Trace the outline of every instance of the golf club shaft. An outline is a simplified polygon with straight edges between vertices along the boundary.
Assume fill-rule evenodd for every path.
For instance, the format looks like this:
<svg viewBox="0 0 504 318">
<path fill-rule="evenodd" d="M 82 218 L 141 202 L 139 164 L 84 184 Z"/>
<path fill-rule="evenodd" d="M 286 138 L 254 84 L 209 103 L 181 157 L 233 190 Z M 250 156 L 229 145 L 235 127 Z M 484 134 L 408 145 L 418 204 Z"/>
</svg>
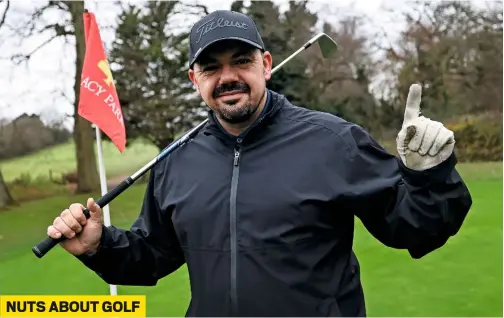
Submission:
<svg viewBox="0 0 504 318">
<path fill-rule="evenodd" d="M 300 53 L 309 47 L 320 38 L 322 34 L 319 34 L 317 35 L 308 41 L 300 48 L 299 49 L 284 60 L 272 70 L 272 74 L 274 73 L 281 68 L 281 67 L 292 59 Z"/>
<path fill-rule="evenodd" d="M 164 158 L 184 144 L 190 139 L 205 125 L 208 119 L 199 124 L 190 131 L 164 149 L 161 153 L 143 167 L 130 176 L 125 179 L 113 189 L 105 194 L 105 195 L 96 201 L 97 205 L 102 208 L 131 186 L 134 182 L 148 171 Z M 31 249 L 37 257 L 41 258 L 55 246 L 67 238 L 62 235 L 59 239 L 55 239 L 49 236 Z M 86 207 L 83 213 L 88 220 L 90 216 L 90 210 Z"/>
<path fill-rule="evenodd" d="M 190 131 L 164 149 L 161 153 L 143 167 L 133 174 L 125 179 L 117 186 L 95 202 L 102 208 L 108 204 L 120 194 L 130 187 L 136 180 L 148 171 L 164 158 L 184 144 L 198 133 L 198 131 L 208 122 L 207 118 Z M 59 239 L 54 239 L 49 236 L 33 247 L 32 250 L 37 257 L 41 258 L 55 246 L 67 238 L 62 235 Z M 271 73 L 273 74 L 294 57 L 317 41 L 323 34 L 318 34 L 307 42 L 304 45 L 274 68 L 273 68 Z M 87 219 L 90 217 L 89 209 L 86 208 L 83 212 Z"/>
</svg>

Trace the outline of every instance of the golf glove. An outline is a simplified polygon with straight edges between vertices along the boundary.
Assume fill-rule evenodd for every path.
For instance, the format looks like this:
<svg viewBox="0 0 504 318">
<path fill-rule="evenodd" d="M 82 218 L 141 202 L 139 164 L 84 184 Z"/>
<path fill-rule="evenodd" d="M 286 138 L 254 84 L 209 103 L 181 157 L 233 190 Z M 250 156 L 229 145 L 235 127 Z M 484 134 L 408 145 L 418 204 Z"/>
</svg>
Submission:
<svg viewBox="0 0 504 318">
<path fill-rule="evenodd" d="M 397 149 L 401 159 L 405 166 L 413 170 L 422 171 L 436 166 L 447 159 L 453 152 L 455 141 L 453 132 L 445 128 L 443 124 L 420 115 L 421 91 L 421 86 L 417 84 L 413 84 L 410 88 L 406 104 L 403 125 L 396 139 Z"/>
</svg>

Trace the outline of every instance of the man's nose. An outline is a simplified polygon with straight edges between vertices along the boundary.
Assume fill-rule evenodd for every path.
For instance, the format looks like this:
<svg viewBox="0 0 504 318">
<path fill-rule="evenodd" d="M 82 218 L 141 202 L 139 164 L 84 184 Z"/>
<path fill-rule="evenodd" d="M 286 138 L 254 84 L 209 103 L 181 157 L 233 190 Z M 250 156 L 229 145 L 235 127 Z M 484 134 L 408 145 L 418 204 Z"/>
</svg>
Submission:
<svg viewBox="0 0 504 318">
<path fill-rule="evenodd" d="M 219 81 L 219 85 L 225 84 L 227 83 L 234 82 L 238 81 L 238 77 L 236 72 L 232 66 L 230 65 L 224 65 L 221 67 L 221 71 Z"/>
</svg>

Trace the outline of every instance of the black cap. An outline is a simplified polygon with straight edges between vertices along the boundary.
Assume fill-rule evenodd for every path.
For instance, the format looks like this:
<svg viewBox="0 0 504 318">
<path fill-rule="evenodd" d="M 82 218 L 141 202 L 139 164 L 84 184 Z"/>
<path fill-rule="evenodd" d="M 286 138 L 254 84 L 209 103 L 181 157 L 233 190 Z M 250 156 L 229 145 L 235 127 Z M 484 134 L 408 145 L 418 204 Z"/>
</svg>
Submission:
<svg viewBox="0 0 504 318">
<path fill-rule="evenodd" d="M 189 60 L 191 68 L 198 57 L 208 46 L 218 41 L 225 40 L 237 40 L 242 41 L 265 51 L 264 44 L 254 21 L 249 17 L 241 13 L 227 10 L 217 10 L 204 17 L 200 20 L 192 27 L 190 35 L 190 53 Z"/>
</svg>

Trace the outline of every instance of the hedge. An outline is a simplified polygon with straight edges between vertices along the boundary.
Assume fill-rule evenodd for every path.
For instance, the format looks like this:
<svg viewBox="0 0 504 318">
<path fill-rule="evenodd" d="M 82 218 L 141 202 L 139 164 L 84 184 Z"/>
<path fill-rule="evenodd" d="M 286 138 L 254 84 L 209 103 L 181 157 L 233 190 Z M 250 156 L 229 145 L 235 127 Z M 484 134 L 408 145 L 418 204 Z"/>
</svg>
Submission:
<svg viewBox="0 0 504 318">
<path fill-rule="evenodd" d="M 446 127 L 454 132 L 456 144 L 455 149 L 459 162 L 484 161 L 502 161 L 503 156 L 502 123 L 502 113 L 495 114 L 486 114 L 475 116 L 466 116 L 452 120 L 451 122 L 446 124 Z"/>
</svg>

